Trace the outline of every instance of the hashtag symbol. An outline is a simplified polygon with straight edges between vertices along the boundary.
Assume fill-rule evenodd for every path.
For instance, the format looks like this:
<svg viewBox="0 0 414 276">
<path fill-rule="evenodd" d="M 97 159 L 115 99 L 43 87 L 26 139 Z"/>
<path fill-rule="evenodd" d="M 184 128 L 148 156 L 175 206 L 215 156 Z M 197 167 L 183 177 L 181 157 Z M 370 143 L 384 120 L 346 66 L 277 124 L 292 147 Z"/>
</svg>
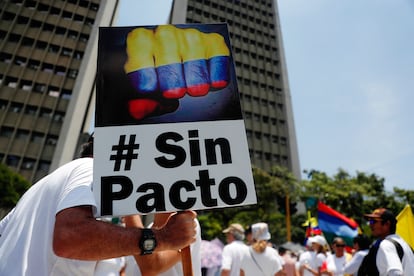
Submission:
<svg viewBox="0 0 414 276">
<path fill-rule="evenodd" d="M 110 160 L 115 160 L 114 169 L 114 171 L 119 171 L 120 169 L 122 160 L 125 160 L 125 163 L 124 170 L 130 170 L 131 168 L 131 164 L 133 159 L 137 159 L 138 155 L 137 153 L 133 153 L 135 149 L 139 149 L 139 144 L 135 144 L 135 141 L 136 135 L 130 135 L 128 144 L 125 143 L 126 137 L 126 135 L 121 135 L 119 139 L 119 143 L 117 145 L 113 145 L 111 150 L 116 152 L 117 153 L 110 156 Z"/>
</svg>

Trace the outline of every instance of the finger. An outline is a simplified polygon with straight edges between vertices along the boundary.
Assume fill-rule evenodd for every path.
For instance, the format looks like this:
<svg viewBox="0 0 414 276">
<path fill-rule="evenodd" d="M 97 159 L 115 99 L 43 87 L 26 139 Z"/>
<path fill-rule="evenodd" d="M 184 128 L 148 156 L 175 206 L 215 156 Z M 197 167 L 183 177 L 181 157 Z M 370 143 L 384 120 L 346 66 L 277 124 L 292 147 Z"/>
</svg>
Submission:
<svg viewBox="0 0 414 276">
<path fill-rule="evenodd" d="M 223 37 L 216 33 L 210 33 L 212 34 L 207 34 L 207 38 L 205 40 L 208 47 L 207 57 L 209 60 L 209 64 L 210 71 L 209 71 L 211 82 L 212 88 L 217 89 L 221 89 L 227 86 L 229 82 L 229 67 L 230 57 L 229 59 L 230 52 L 228 47 Z"/>
<path fill-rule="evenodd" d="M 153 114 L 159 105 L 158 101 L 157 101 L 150 99 L 133 99 L 128 102 L 128 110 L 130 115 L 134 118 L 138 120 L 140 120 L 144 118 L 149 114 Z"/>
<path fill-rule="evenodd" d="M 127 37 L 126 44 L 127 60 L 124 66 L 124 69 L 134 89 L 140 94 L 146 94 L 154 92 L 158 90 L 158 85 L 157 74 L 154 65 L 154 47 L 155 45 L 153 31 L 143 28 L 136 28 L 129 33 Z"/>
<path fill-rule="evenodd" d="M 207 63 L 206 56 L 205 34 L 195 29 L 183 29 L 179 34 L 181 48 L 180 48 L 183 61 L 184 71 L 188 94 L 192 96 L 203 96 L 207 94 L 210 89 L 210 80 Z"/>
<path fill-rule="evenodd" d="M 156 48 L 155 57 L 155 62 L 157 73 L 159 80 L 159 86 L 162 93 L 163 97 L 170 99 L 178 99 L 184 96 L 187 90 L 185 83 L 183 69 L 181 61 L 179 41 L 177 37 L 177 28 L 170 25 L 163 25 L 158 27 L 155 33 Z"/>
<path fill-rule="evenodd" d="M 133 99 L 128 102 L 128 109 L 129 113 L 134 119 L 139 120 L 149 116 L 149 115 L 154 116 L 160 115 L 173 112 L 179 107 L 179 101 L 174 99 L 170 100 L 156 100 L 148 98 L 140 98 L 138 99 Z"/>
</svg>

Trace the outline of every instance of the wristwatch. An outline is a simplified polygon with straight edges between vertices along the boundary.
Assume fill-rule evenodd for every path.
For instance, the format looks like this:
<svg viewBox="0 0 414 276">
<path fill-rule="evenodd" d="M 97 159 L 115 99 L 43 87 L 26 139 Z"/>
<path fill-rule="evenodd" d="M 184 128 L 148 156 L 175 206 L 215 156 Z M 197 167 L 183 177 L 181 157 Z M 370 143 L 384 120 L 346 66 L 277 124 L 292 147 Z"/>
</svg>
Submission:
<svg viewBox="0 0 414 276">
<path fill-rule="evenodd" d="M 152 229 L 147 228 L 143 228 L 142 231 L 141 238 L 139 242 L 139 247 L 141 250 L 141 255 L 153 254 L 152 253 L 157 245 L 157 243 L 153 232 Z"/>
</svg>

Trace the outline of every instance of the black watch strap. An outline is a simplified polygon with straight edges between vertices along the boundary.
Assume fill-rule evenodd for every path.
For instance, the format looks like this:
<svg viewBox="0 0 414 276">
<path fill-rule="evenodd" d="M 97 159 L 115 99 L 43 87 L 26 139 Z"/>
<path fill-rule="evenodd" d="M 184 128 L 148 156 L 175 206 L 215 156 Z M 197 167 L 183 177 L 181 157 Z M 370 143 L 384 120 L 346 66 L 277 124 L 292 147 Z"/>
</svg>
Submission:
<svg viewBox="0 0 414 276">
<path fill-rule="evenodd" d="M 152 253 L 155 249 L 157 245 L 157 241 L 156 240 L 153 232 L 152 229 L 148 228 L 143 228 L 142 231 L 141 238 L 139 242 L 139 247 L 141 250 L 141 255 L 143 255 L 152 254 Z"/>
</svg>

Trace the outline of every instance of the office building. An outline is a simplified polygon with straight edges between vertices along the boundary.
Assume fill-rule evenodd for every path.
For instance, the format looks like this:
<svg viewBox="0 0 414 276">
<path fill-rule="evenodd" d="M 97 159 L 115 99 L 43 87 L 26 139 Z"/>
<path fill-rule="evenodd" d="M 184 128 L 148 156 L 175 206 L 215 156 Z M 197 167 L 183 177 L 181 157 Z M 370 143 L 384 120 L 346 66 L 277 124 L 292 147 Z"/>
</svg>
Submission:
<svg viewBox="0 0 414 276">
<path fill-rule="evenodd" d="M 93 94 L 96 66 L 98 26 L 111 26 L 114 19 L 119 0 L 2 0 L 0 6 L 0 160 L 32 182 L 44 176 L 51 170 L 72 159 L 76 154 L 82 136 L 87 130 L 94 101 Z"/>
<path fill-rule="evenodd" d="M 229 29 L 242 107 L 244 115 L 250 153 L 252 164 L 269 172 L 274 164 L 286 167 L 300 180 L 300 168 L 291 100 L 277 4 L 277 0 L 174 0 L 171 16 L 172 24 L 187 23 L 207 23 L 226 22 Z"/>
</svg>

